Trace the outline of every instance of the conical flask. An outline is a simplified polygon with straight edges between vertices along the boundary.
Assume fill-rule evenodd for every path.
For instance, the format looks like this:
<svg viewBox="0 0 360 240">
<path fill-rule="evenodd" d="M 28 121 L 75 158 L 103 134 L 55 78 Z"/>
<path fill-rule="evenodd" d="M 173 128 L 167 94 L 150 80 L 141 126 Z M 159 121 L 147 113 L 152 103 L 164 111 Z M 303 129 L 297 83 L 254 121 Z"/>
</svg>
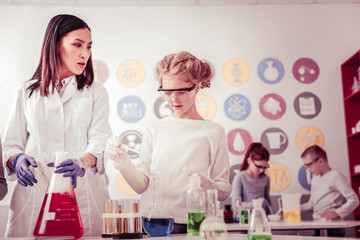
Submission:
<svg viewBox="0 0 360 240">
<path fill-rule="evenodd" d="M 161 237 L 170 235 L 173 229 L 174 225 L 174 219 L 173 215 L 170 210 L 165 207 L 165 204 L 161 204 L 167 196 L 163 196 L 159 190 L 162 187 L 160 186 L 162 183 L 160 177 L 160 171 L 153 171 L 151 175 L 151 180 L 153 183 L 153 206 L 147 210 L 143 216 L 143 227 L 145 232 L 151 237 Z"/>
<path fill-rule="evenodd" d="M 35 236 L 40 237 L 71 236 L 78 240 L 84 233 L 84 231 L 75 195 L 74 189 L 73 189 L 70 177 L 63 177 L 62 174 L 53 173 L 47 191 L 45 195 L 37 221 L 33 234 Z M 69 153 L 63 152 L 56 152 L 54 155 L 54 163 L 56 167 L 61 161 L 69 158 Z"/>
<path fill-rule="evenodd" d="M 216 211 L 216 205 L 218 198 L 216 189 L 208 189 L 207 192 L 207 201 L 208 213 L 207 217 L 203 220 L 200 226 L 200 235 L 202 239 L 209 240 L 225 240 L 227 236 L 227 228 L 225 222 L 217 216 Z"/>
<path fill-rule="evenodd" d="M 251 213 L 250 224 L 248 232 L 248 240 L 271 240 L 272 235 L 271 233 L 271 229 L 265 212 L 263 208 L 262 207 L 262 200 L 260 199 L 254 199 L 253 202 L 254 207 Z"/>
</svg>

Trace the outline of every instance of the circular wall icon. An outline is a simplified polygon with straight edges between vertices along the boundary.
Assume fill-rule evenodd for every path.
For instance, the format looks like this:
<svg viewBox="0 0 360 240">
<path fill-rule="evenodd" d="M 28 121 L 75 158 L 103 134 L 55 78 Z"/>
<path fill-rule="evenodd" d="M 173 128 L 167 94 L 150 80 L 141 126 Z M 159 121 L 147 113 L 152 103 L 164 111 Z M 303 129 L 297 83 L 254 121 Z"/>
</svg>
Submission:
<svg viewBox="0 0 360 240">
<path fill-rule="evenodd" d="M 281 62 L 278 60 L 274 58 L 267 58 L 260 62 L 260 63 L 258 67 L 258 74 L 261 80 L 265 82 L 266 83 L 273 84 L 278 82 L 283 78 L 284 74 L 284 68 Z"/>
<path fill-rule="evenodd" d="M 94 78 L 94 80 L 103 84 L 107 81 L 109 75 L 109 71 L 108 67 L 103 61 L 99 60 L 93 60 Z"/>
<path fill-rule="evenodd" d="M 284 131 L 278 128 L 269 128 L 262 133 L 261 137 L 261 141 L 264 146 L 268 149 L 271 154 L 279 154 L 283 152 L 284 152 L 288 145 L 288 138 Z"/>
<path fill-rule="evenodd" d="M 317 63 L 313 60 L 309 58 L 300 58 L 294 63 L 293 68 L 293 74 L 297 81 L 302 82 L 300 83 L 308 84 L 313 82 L 318 78 L 319 74 L 319 67 Z"/>
<path fill-rule="evenodd" d="M 299 169 L 298 176 L 298 180 L 301 186 L 307 190 L 311 191 L 311 183 L 312 175 L 307 169 L 305 166 L 303 166 Z"/>
<path fill-rule="evenodd" d="M 303 127 L 297 132 L 296 137 L 296 143 L 301 152 L 302 152 L 307 148 L 313 145 L 317 145 L 321 147 L 323 147 L 324 143 L 324 139 L 323 135 L 321 131 L 315 127 L 311 126 L 307 126 Z"/>
<path fill-rule="evenodd" d="M 230 59 L 230 60 L 226 62 L 223 68 L 222 73 L 224 78 L 229 84 L 237 86 L 244 84 L 248 79 L 250 74 L 250 70 L 247 64 L 247 63 L 240 59 Z"/>
<path fill-rule="evenodd" d="M 259 105 L 260 111 L 264 117 L 269 118 L 267 119 L 275 120 L 281 118 L 284 114 L 286 110 L 286 104 L 282 97 L 276 94 L 266 94 L 260 101 Z"/>
<path fill-rule="evenodd" d="M 227 134 L 228 146 L 229 151 L 235 155 L 244 155 L 246 152 L 246 150 L 253 141 L 251 136 L 249 132 L 243 129 L 234 129 Z"/>
<path fill-rule="evenodd" d="M 131 87 L 135 87 L 139 85 L 144 81 L 145 75 L 145 69 L 143 65 L 138 61 L 134 60 L 127 60 L 120 64 L 120 65 L 117 72 L 117 76 L 120 81 L 124 86 Z"/>
<path fill-rule="evenodd" d="M 143 118 L 145 114 L 145 106 L 143 102 L 139 97 L 135 96 L 127 96 L 120 100 L 117 107 L 119 117 L 123 120 L 130 123 L 136 122 Z"/>
<path fill-rule="evenodd" d="M 247 118 L 251 112 L 251 105 L 249 101 L 245 96 L 239 94 L 236 94 L 229 96 L 226 100 L 224 104 L 224 110 L 227 115 L 230 119 L 240 121 L 238 120 L 243 120 Z"/>
<path fill-rule="evenodd" d="M 286 189 L 290 184 L 291 179 L 289 171 L 283 164 L 277 163 L 271 163 L 269 168 L 266 170 L 266 174 L 270 177 L 270 191 L 275 192 L 280 192 Z"/>
<path fill-rule="evenodd" d="M 121 143 L 125 146 L 127 153 L 131 159 L 135 159 L 139 157 L 139 154 L 142 141 L 142 135 L 139 131 L 133 130 L 128 130 L 124 132 L 119 136 L 119 138 Z"/>
<path fill-rule="evenodd" d="M 174 112 L 170 105 L 164 100 L 160 97 L 158 97 L 155 102 L 154 105 L 154 112 L 156 116 L 156 117 L 160 119 L 170 115 Z"/>
<path fill-rule="evenodd" d="M 120 172 L 117 176 L 116 181 L 117 184 L 116 184 L 120 192 L 124 194 L 124 195 L 131 196 L 137 195 L 137 194 L 128 184 Z"/>
<path fill-rule="evenodd" d="M 202 117 L 206 119 L 212 119 L 214 116 L 216 112 L 216 103 L 213 98 L 208 95 L 204 94 L 198 94 L 196 97 L 196 106 L 197 110 Z"/>
<path fill-rule="evenodd" d="M 315 117 L 320 113 L 321 109 L 321 102 L 319 98 L 314 94 L 310 92 L 303 92 L 296 97 L 294 101 L 294 108 L 297 114 L 303 118 L 307 119 L 311 119 Z"/>
</svg>

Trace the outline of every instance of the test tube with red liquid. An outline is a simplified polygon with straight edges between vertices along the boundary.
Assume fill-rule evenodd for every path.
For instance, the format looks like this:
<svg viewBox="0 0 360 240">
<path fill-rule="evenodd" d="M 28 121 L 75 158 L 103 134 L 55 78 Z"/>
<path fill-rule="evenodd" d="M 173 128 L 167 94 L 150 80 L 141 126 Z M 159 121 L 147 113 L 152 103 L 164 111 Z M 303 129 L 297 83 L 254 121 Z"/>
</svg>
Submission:
<svg viewBox="0 0 360 240">
<path fill-rule="evenodd" d="M 34 236 L 41 237 L 70 236 L 76 239 L 80 238 L 84 233 L 82 222 L 74 191 L 70 177 L 63 177 L 62 174 L 53 173 L 48 188 L 47 192 L 45 195 L 37 221 L 33 234 Z M 54 155 L 55 166 L 59 164 L 62 161 L 69 158 L 69 153 L 63 152 L 56 152 Z"/>
</svg>

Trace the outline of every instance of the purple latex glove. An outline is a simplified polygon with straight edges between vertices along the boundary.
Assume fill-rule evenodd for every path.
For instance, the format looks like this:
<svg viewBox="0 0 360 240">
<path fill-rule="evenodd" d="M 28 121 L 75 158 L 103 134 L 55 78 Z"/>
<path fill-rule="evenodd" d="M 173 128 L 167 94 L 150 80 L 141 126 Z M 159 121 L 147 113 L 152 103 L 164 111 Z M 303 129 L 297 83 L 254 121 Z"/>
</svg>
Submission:
<svg viewBox="0 0 360 240">
<path fill-rule="evenodd" d="M 36 168 L 37 164 L 34 158 L 23 153 L 20 153 L 15 156 L 12 162 L 13 166 L 15 167 L 15 171 L 18 179 L 18 182 L 25 187 L 35 185 L 32 183 L 37 183 L 37 180 L 32 172 L 29 168 L 30 165 Z"/>
<path fill-rule="evenodd" d="M 81 167 L 80 166 L 81 163 L 78 162 L 82 160 L 72 159 L 67 159 L 63 161 L 59 164 L 60 165 L 55 166 L 55 173 L 64 173 L 63 176 L 64 177 L 70 177 L 72 178 L 72 182 L 73 188 L 76 188 L 77 184 L 77 177 L 83 177 L 85 173 L 85 168 Z"/>
</svg>

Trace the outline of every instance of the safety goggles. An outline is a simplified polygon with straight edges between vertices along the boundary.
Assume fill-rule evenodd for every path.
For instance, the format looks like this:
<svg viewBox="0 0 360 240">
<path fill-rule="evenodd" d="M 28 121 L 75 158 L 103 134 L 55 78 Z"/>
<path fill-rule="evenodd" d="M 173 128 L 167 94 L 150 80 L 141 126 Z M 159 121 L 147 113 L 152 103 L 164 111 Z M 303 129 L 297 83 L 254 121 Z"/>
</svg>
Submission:
<svg viewBox="0 0 360 240">
<path fill-rule="evenodd" d="M 196 88 L 196 84 L 193 85 L 193 86 L 189 88 L 171 89 L 164 89 L 161 87 L 159 87 L 158 92 L 159 92 L 161 97 L 165 100 L 171 101 L 173 98 L 177 100 L 178 101 L 183 101 L 187 100 L 193 96 L 193 92 L 192 91 Z"/>
<path fill-rule="evenodd" d="M 252 161 L 256 168 L 257 166 L 258 169 L 262 169 L 265 170 L 269 168 L 270 167 L 269 164 L 268 164 L 264 166 L 257 165 L 254 160 L 253 158 Z"/>
<path fill-rule="evenodd" d="M 307 168 L 309 168 L 316 162 L 321 158 L 319 157 L 316 158 L 312 161 L 309 163 L 303 165 Z"/>
</svg>

